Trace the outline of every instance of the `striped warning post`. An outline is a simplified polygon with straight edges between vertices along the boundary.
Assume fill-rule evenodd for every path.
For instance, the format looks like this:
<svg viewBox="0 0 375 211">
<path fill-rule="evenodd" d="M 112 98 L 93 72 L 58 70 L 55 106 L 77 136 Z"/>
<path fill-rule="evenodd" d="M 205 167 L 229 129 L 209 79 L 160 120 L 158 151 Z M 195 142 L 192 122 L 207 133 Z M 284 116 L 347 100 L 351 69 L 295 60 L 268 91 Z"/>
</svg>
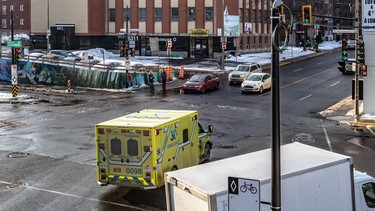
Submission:
<svg viewBox="0 0 375 211">
<path fill-rule="evenodd" d="M 14 97 L 18 96 L 18 89 L 19 91 L 18 86 L 17 84 L 13 85 L 12 86 L 12 96 Z"/>
</svg>

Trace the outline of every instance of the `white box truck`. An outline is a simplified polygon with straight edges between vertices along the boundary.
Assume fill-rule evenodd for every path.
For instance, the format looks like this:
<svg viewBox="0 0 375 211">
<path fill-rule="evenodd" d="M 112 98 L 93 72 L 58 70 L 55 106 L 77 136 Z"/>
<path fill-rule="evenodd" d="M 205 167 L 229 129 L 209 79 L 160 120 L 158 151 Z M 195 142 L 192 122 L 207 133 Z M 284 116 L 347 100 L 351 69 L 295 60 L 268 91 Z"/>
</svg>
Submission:
<svg viewBox="0 0 375 211">
<path fill-rule="evenodd" d="M 287 211 L 375 211 L 375 179 L 366 174 L 354 170 L 351 157 L 346 156 L 299 143 L 294 143 L 281 146 L 281 209 Z M 228 205 L 228 177 L 246 178 L 259 181 L 259 190 L 253 191 L 259 193 L 259 210 L 270 211 L 271 195 L 271 149 L 259 151 L 183 169 L 165 173 L 165 182 L 167 210 L 172 211 L 226 211 L 231 204 L 230 199 Z"/>
</svg>

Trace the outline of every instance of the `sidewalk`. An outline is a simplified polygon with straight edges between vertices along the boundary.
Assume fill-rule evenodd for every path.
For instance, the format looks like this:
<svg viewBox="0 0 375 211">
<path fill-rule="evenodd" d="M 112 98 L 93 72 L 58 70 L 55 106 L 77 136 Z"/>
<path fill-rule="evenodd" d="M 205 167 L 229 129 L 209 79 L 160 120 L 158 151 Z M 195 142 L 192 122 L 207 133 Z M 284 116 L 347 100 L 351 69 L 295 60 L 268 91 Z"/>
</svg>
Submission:
<svg viewBox="0 0 375 211">
<path fill-rule="evenodd" d="M 375 116 L 373 115 L 363 114 L 363 104 L 364 103 L 360 102 L 359 112 L 360 114 L 359 119 L 355 120 L 355 113 L 354 108 L 355 100 L 353 100 L 351 96 L 339 102 L 323 111 L 320 112 L 321 115 L 327 119 L 334 120 L 340 123 L 341 124 L 345 124 L 353 126 L 375 126 Z"/>
</svg>

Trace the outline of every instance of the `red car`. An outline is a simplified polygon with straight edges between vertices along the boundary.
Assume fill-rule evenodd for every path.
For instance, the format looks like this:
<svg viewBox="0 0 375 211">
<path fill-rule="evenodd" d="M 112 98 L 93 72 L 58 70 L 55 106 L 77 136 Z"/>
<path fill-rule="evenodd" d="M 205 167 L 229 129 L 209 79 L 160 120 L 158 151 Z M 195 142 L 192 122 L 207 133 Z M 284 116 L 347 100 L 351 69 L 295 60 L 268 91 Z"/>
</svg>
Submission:
<svg viewBox="0 0 375 211">
<path fill-rule="evenodd" d="M 209 90 L 215 90 L 219 88 L 220 83 L 220 79 L 216 76 L 212 74 L 195 74 L 197 75 L 193 75 L 188 81 L 184 83 L 182 88 L 184 92 L 199 92 L 204 93 Z"/>
</svg>

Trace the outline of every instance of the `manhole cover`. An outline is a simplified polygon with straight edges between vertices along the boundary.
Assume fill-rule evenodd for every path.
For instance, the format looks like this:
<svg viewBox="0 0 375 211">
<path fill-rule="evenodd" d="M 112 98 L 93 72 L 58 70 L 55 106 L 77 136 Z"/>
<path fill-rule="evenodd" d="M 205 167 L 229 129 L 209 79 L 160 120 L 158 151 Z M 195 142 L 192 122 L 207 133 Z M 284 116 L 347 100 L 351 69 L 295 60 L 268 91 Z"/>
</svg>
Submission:
<svg viewBox="0 0 375 211">
<path fill-rule="evenodd" d="M 27 156 L 28 154 L 27 153 L 19 152 L 14 152 L 8 155 L 9 158 L 22 158 Z"/>
</svg>

